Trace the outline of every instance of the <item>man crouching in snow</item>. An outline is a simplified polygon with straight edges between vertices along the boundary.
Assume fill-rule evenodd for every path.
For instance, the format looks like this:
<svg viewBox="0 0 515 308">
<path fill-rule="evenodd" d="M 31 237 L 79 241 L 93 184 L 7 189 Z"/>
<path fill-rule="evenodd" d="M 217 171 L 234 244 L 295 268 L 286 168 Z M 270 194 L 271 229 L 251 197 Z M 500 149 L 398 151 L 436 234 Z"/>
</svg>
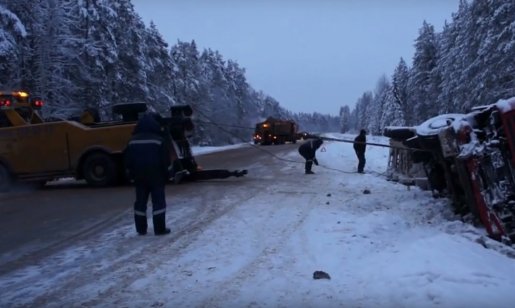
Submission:
<svg viewBox="0 0 515 308">
<path fill-rule="evenodd" d="M 306 142 L 301 145 L 300 146 L 298 150 L 301 156 L 306 160 L 305 165 L 305 174 L 313 174 L 315 173 L 311 170 L 313 163 L 318 166 L 318 162 L 315 156 L 316 152 L 320 147 L 323 143 L 323 140 L 319 138 L 315 138 L 317 139 L 312 139 Z"/>
</svg>

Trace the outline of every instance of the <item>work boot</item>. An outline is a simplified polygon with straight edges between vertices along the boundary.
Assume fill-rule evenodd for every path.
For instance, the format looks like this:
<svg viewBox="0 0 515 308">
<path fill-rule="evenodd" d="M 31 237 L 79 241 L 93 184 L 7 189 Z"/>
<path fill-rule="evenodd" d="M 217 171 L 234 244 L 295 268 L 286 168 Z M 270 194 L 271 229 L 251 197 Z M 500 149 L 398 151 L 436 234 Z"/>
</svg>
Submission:
<svg viewBox="0 0 515 308">
<path fill-rule="evenodd" d="M 139 235 L 145 235 L 147 232 L 147 220 L 146 216 L 136 215 L 134 215 L 135 223 L 136 230 Z"/>
<path fill-rule="evenodd" d="M 182 181 L 185 176 L 189 174 L 190 173 L 186 170 L 183 170 L 176 172 L 174 176 L 174 184 L 178 184 Z"/>
<path fill-rule="evenodd" d="M 310 170 L 312 169 L 313 161 L 311 160 L 306 160 L 305 167 L 305 174 L 315 174 Z"/>
<path fill-rule="evenodd" d="M 171 232 L 169 228 L 166 228 L 165 213 L 159 213 L 161 214 L 153 215 L 153 219 L 154 233 L 156 235 L 163 235 L 168 234 Z"/>
<path fill-rule="evenodd" d="M 156 236 L 163 235 L 165 235 L 171 233 L 171 230 L 169 228 L 165 228 L 162 230 L 155 230 L 155 232 L 154 232 Z"/>
</svg>

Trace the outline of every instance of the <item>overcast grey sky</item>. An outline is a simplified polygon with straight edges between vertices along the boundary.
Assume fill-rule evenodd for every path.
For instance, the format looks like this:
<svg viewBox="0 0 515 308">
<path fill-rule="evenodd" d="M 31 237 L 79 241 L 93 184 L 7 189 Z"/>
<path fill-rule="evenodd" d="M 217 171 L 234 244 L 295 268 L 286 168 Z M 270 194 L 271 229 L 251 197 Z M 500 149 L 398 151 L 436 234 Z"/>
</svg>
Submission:
<svg viewBox="0 0 515 308">
<path fill-rule="evenodd" d="M 294 112 L 316 112 L 338 115 L 340 106 L 347 105 L 352 109 L 359 97 L 366 91 L 374 90 L 378 79 L 384 74 L 391 76 L 401 57 L 410 65 L 414 52 L 414 41 L 424 20 L 435 26 L 435 31 L 440 32 L 445 21 L 450 21 L 452 13 L 457 11 L 459 0 L 251 0 L 132 0 L 136 10 L 147 25 L 152 20 L 166 41 L 172 46 L 178 40 L 187 41 L 195 40 L 200 51 L 207 47 L 219 51 L 225 59 L 232 59 L 246 69 L 246 77 L 251 86 L 277 99 L 282 106 Z"/>
</svg>

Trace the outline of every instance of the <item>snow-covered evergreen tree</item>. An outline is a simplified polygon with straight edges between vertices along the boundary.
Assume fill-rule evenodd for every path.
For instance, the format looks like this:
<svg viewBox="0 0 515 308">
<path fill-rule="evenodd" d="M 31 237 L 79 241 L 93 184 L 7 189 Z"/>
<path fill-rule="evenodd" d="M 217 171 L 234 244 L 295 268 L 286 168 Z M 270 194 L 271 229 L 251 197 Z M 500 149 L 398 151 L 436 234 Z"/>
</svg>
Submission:
<svg viewBox="0 0 515 308">
<path fill-rule="evenodd" d="M 413 107 L 408 99 L 408 91 L 409 69 L 403 58 L 401 58 L 396 68 L 392 77 L 392 98 L 391 102 L 386 108 L 391 116 L 391 119 L 387 125 L 415 125 L 412 121 L 414 116 L 413 111 Z"/>
<path fill-rule="evenodd" d="M 249 141 L 255 124 L 270 116 L 287 119 L 294 119 L 311 131 L 324 129 L 339 130 L 338 117 L 318 114 L 297 115 L 283 108 L 277 100 L 261 91 L 256 91 L 247 82 L 244 69 L 236 61 L 223 59 L 222 55 L 209 49 L 199 52 L 195 40 L 189 43 L 179 41 L 169 49 L 153 22 L 147 28 L 135 11 L 130 0 L 111 1 L 107 0 L 0 0 L 1 5 L 0 62 L 3 74 L 0 80 L 2 87 L 21 87 L 36 95 L 41 95 L 47 103 L 42 112 L 47 116 L 64 118 L 77 115 L 87 107 L 98 108 L 104 117 L 109 117 L 112 104 L 131 102 L 146 102 L 165 115 L 172 104 L 189 104 L 195 109 L 193 118 L 196 128 L 192 142 L 213 145 Z"/>
<path fill-rule="evenodd" d="M 413 58 L 413 65 L 410 73 L 411 77 L 409 80 L 409 103 L 413 106 L 415 113 L 415 123 L 420 123 L 430 117 L 437 115 L 439 111 L 436 103 L 438 85 L 433 71 L 436 66 L 437 56 L 437 45 L 436 38 L 433 26 L 424 21 L 422 28 L 419 31 L 419 35 L 415 42 L 415 54 Z"/>
<path fill-rule="evenodd" d="M 23 60 L 21 52 L 22 50 L 22 40 L 26 35 L 25 27 L 15 14 L 0 4 L 0 70 L 3 74 L 0 74 L 0 88 L 20 88 L 22 85 L 22 79 L 21 72 L 18 68 L 20 67 Z"/>
<path fill-rule="evenodd" d="M 440 107 L 440 113 L 450 113 L 453 108 L 454 100 L 456 97 L 458 72 L 456 68 L 462 65 L 458 55 L 458 49 L 456 45 L 457 35 L 457 28 L 452 24 L 445 23 L 441 37 L 440 50 L 440 56 L 437 61 L 437 69 L 442 77 L 442 80 L 440 88 L 440 92 L 437 99 Z"/>
<path fill-rule="evenodd" d="M 442 93 L 447 99 L 440 102 L 448 108 L 442 108 L 447 112 L 462 112 L 467 111 L 470 105 L 469 98 L 469 77 L 464 72 L 475 56 L 470 50 L 469 38 L 468 40 L 470 25 L 473 21 L 470 11 L 468 1 L 464 0 L 460 0 L 460 2 L 457 13 L 453 15 L 453 22 L 449 27 L 449 31 L 443 33 L 443 43 L 449 46 L 446 48 L 441 48 L 442 52 L 441 59 L 444 59 L 440 63 L 443 81 Z M 445 37 L 448 32 L 448 38 Z"/>
<path fill-rule="evenodd" d="M 356 104 L 356 111 L 355 116 L 356 122 L 354 128 L 357 130 L 363 129 L 367 129 L 372 120 L 371 115 L 372 115 L 371 111 L 371 107 L 373 103 L 373 96 L 372 92 L 365 92 L 358 100 Z"/>
<path fill-rule="evenodd" d="M 403 113 L 401 109 L 401 106 L 397 100 L 393 86 L 388 83 L 386 83 L 382 92 L 380 100 L 382 103 L 382 111 L 380 115 L 379 124 L 379 130 L 376 134 L 381 135 L 383 132 L 385 127 L 390 126 L 403 126 L 404 124 Z"/>
<path fill-rule="evenodd" d="M 340 131 L 341 133 L 345 133 L 349 131 L 351 127 L 351 117 L 350 110 L 349 106 L 346 105 L 342 107 L 341 106 L 339 114 L 340 118 Z"/>
<path fill-rule="evenodd" d="M 4 5 L 4 7 L 16 15 L 22 26 L 23 24 L 23 39 L 16 40 L 18 43 L 19 65 L 16 66 L 15 71 L 11 71 L 8 73 L 21 79 L 16 81 L 16 77 L 12 82 L 14 86 L 32 92 L 34 88 L 34 78 L 32 75 L 32 66 L 34 54 L 35 34 L 34 36 L 35 29 L 39 28 L 40 21 L 35 18 L 38 6 L 34 4 L 32 0 L 0 0 L 0 4 Z"/>
<path fill-rule="evenodd" d="M 179 41 L 176 45 L 172 46 L 170 53 L 172 61 L 172 76 L 173 82 L 172 87 L 174 96 L 177 104 L 189 104 L 196 108 L 203 96 L 201 86 L 201 64 L 199 60 L 199 53 L 194 39 L 191 43 Z"/>
<path fill-rule="evenodd" d="M 166 113 L 170 106 L 174 105 L 174 100 L 172 86 L 173 82 L 172 75 L 172 61 L 168 49 L 168 45 L 164 40 L 158 31 L 154 23 L 151 23 L 149 28 L 146 32 L 144 43 L 144 61 L 145 65 L 143 69 L 145 72 L 146 93 L 145 97 L 147 102 L 153 106 L 162 113 Z"/>
<path fill-rule="evenodd" d="M 368 109 L 371 111 L 370 118 L 367 128 L 368 132 L 375 135 L 381 135 L 384 127 L 385 122 L 391 118 L 391 114 L 385 114 L 385 108 L 391 103 L 392 99 L 392 89 L 389 81 L 387 77 L 383 75 L 378 81 L 372 102 Z"/>
<path fill-rule="evenodd" d="M 473 2 L 470 8 L 472 16 L 477 20 L 473 38 L 478 42 L 475 60 L 470 65 L 468 71 L 471 75 L 470 84 L 473 86 L 470 93 L 471 101 L 475 106 L 489 104 L 495 102 L 500 99 L 510 97 L 515 95 L 515 55 L 515 2 L 511 1 L 493 0 Z"/>
<path fill-rule="evenodd" d="M 162 52 L 163 47 L 156 36 L 149 39 L 149 35 L 155 35 L 151 29 L 147 31 L 141 17 L 136 13 L 130 0 L 119 0 L 117 1 L 107 1 L 105 10 L 100 10 L 107 25 L 98 25 L 104 27 L 106 41 L 103 48 L 105 54 L 100 53 L 97 61 L 105 71 L 107 82 L 104 92 L 107 106 L 117 103 L 145 102 L 154 103 L 159 92 L 153 92 L 148 83 L 148 78 L 155 79 L 155 69 L 160 70 L 155 65 L 157 60 L 155 54 L 149 54 L 147 43 L 153 43 L 157 53 Z M 167 79 L 166 75 L 161 78 Z"/>
<path fill-rule="evenodd" d="M 34 45 L 32 49 L 33 54 L 32 61 L 32 74 L 34 86 L 32 90 L 44 99 L 46 103 L 43 113 L 64 117 L 73 114 L 77 114 L 84 108 L 84 104 L 76 98 L 76 94 L 81 90 L 73 81 L 72 74 L 73 69 L 76 65 L 76 52 L 75 37 L 70 27 L 78 21 L 74 13 L 77 9 L 76 3 L 63 0 L 49 0 L 38 2 L 34 5 L 38 8 L 34 12 L 36 19 L 40 22 L 37 27 L 33 26 L 34 31 L 33 36 Z"/>
</svg>

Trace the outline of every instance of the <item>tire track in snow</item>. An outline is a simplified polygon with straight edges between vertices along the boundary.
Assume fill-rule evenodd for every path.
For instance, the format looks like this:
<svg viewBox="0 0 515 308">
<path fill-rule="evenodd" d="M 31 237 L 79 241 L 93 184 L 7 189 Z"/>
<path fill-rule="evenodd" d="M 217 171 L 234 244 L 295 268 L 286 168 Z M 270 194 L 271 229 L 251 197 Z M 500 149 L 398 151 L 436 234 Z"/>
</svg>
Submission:
<svg viewBox="0 0 515 308">
<path fill-rule="evenodd" d="M 180 229 L 165 238 L 154 238 L 160 241 L 151 246 L 149 244 L 144 250 L 132 254 L 130 262 L 141 265 L 127 272 L 125 269 L 127 264 L 123 261 L 112 264 L 109 269 L 110 275 L 106 278 L 111 281 L 114 271 L 115 275 L 121 273 L 116 278 L 116 282 L 107 288 L 103 287 L 93 300 L 87 300 L 81 303 L 81 305 L 90 306 L 102 305 L 105 299 L 110 298 L 113 293 L 128 288 L 135 281 L 146 275 L 147 273 L 152 272 L 162 264 L 159 260 L 153 261 L 148 261 L 154 256 L 159 256 L 159 259 L 171 259 L 181 254 L 183 250 L 196 240 L 197 236 L 212 222 L 225 215 L 241 204 L 243 199 L 248 199 L 246 193 L 237 199 L 228 204 L 221 195 L 221 202 L 213 202 L 217 199 L 210 194 L 202 193 L 201 198 L 202 210 L 196 213 L 191 214 L 183 220 L 189 222 Z M 165 244 L 161 243 L 160 240 L 166 240 Z M 214 203 L 219 203 L 215 206 L 210 206 Z M 93 282 L 95 277 L 91 275 L 92 280 Z"/>
<path fill-rule="evenodd" d="M 40 264 L 45 256 L 49 256 L 57 253 L 75 242 L 89 239 L 94 235 L 108 228 L 121 223 L 124 217 L 130 216 L 131 209 L 123 212 L 106 218 L 92 226 L 64 239 L 58 242 L 53 243 L 28 254 L 2 264 L 0 268 L 0 276 L 3 276 L 15 271 L 29 264 Z"/>
<path fill-rule="evenodd" d="M 297 195 L 303 199 L 297 203 L 295 208 L 288 208 L 289 211 L 295 209 L 298 211 L 297 215 L 288 215 L 285 217 L 295 217 L 295 219 L 284 223 L 282 228 L 274 231 L 263 239 L 266 243 L 260 250 L 256 256 L 239 269 L 237 275 L 231 277 L 217 283 L 217 287 L 204 298 L 198 306 L 201 307 L 217 307 L 230 306 L 230 299 L 236 299 L 240 293 L 241 286 L 257 275 L 257 273 L 265 268 L 278 270 L 274 264 L 270 264 L 270 260 L 284 249 L 285 245 L 304 223 L 312 211 L 321 205 L 323 201 L 322 193 L 311 191 L 289 191 L 279 186 L 268 195 L 271 200 L 280 200 L 282 195 L 286 194 L 291 195 Z M 284 217 L 279 213 L 284 210 L 280 205 L 274 202 L 267 202 L 273 205 L 268 208 L 268 217 Z M 296 260 L 282 260 L 281 264 L 288 264 L 289 267 Z M 306 196 L 310 196 L 309 201 L 304 203 Z M 270 223 L 276 227 L 277 223 Z M 283 182 L 280 178 L 278 182 Z"/>
<path fill-rule="evenodd" d="M 211 187 L 209 193 L 195 194 L 200 199 L 199 204 L 192 213 L 180 218 L 181 227 L 164 237 L 155 237 L 151 234 L 141 238 L 136 235 L 126 236 L 118 243 L 116 251 L 110 251 L 109 247 L 103 247 L 95 250 L 95 245 L 102 245 L 101 239 L 87 241 L 84 245 L 73 249 L 77 251 L 92 252 L 78 260 L 69 261 L 69 265 L 61 263 L 67 259 L 66 255 L 59 254 L 46 259 L 42 272 L 45 280 L 52 280 L 54 289 L 48 291 L 40 282 L 42 278 L 38 275 L 30 275 L 25 279 L 20 279 L 15 283 L 6 283 L 5 294 L 14 294 L 11 298 L 1 300 L 13 303 L 25 303 L 34 306 L 46 306 L 56 303 L 64 304 L 68 298 L 74 298 L 69 304 L 76 304 L 78 298 L 82 298 L 86 306 L 102 304 L 102 298 L 107 297 L 116 290 L 124 288 L 161 264 L 158 260 L 151 261 L 153 256 L 161 256 L 165 258 L 173 257 L 195 240 L 196 236 L 208 225 L 212 222 L 238 206 L 242 200 L 248 199 L 248 190 L 232 203 L 224 203 L 224 196 L 220 193 L 216 183 L 206 183 L 205 186 Z M 112 280 L 111 286 L 94 295 L 86 293 L 79 294 L 81 289 L 87 289 L 103 280 Z M 128 232 L 135 235 L 132 225 L 114 235 L 123 235 Z M 77 266 L 78 261 L 81 268 L 89 267 L 88 271 L 83 270 L 79 271 L 70 269 Z M 232 190 L 236 196 L 240 190 L 238 183 Z M 175 214 L 170 208 L 167 215 L 171 216 Z M 128 264 L 135 264 L 135 266 L 126 270 Z M 17 288 L 26 291 L 16 292 Z M 27 286 L 34 286 L 28 291 Z M 15 279 L 18 274 L 13 273 Z M 214 202 L 219 204 L 213 206 Z"/>
</svg>

